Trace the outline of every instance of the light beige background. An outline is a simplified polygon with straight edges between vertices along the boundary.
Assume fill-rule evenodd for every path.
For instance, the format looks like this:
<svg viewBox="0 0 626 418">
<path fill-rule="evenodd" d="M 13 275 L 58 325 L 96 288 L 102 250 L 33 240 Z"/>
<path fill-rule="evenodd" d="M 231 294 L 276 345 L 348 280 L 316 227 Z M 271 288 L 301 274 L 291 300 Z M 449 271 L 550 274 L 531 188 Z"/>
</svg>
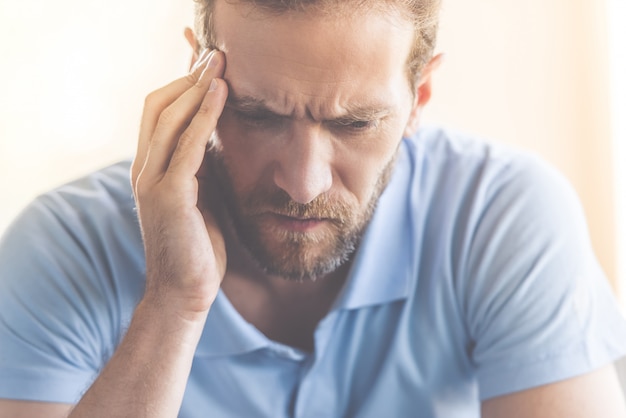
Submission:
<svg viewBox="0 0 626 418">
<path fill-rule="evenodd" d="M 146 0 L 95 2 L 80 0 L 31 0 L 22 2 L 1 0 L 0 7 L 0 190 L 0 232 L 33 196 L 89 171 L 133 154 L 143 100 L 148 92 L 185 73 L 190 57 L 182 34 L 184 26 L 191 24 L 191 0 Z M 581 196 L 590 226 L 593 244 L 606 273 L 617 284 L 615 184 L 611 137 L 610 94 L 605 2 L 601 0 L 478 0 L 444 0 L 439 50 L 447 53 L 447 60 L 435 80 L 434 101 L 425 116 L 429 122 L 440 123 L 541 154 L 568 177 Z"/>
</svg>

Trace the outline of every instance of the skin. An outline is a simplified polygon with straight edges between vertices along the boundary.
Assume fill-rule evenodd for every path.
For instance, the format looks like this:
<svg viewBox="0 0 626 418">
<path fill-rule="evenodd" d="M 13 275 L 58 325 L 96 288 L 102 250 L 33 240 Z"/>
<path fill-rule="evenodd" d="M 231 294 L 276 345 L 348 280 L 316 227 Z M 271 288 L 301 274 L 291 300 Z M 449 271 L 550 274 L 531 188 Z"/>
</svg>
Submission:
<svg viewBox="0 0 626 418">
<path fill-rule="evenodd" d="M 226 12 L 230 6 L 219 2 L 215 9 L 217 45 L 227 56 L 228 65 L 225 75 L 230 89 L 228 102 L 218 125 L 217 147 L 224 161 L 223 177 L 229 177 L 225 190 L 231 191 L 237 207 L 241 207 L 251 194 L 259 197 L 246 209 L 263 212 L 251 224 L 258 233 L 240 241 L 245 244 L 260 234 L 259 243 L 253 249 L 253 254 L 263 249 L 262 267 L 271 266 L 269 274 L 282 278 L 292 273 L 293 278 L 316 279 L 337 268 L 318 270 L 313 268 L 336 253 L 334 239 L 362 229 L 370 217 L 369 208 L 381 192 L 376 187 L 385 168 L 390 166 L 412 110 L 413 97 L 403 70 L 411 45 L 412 28 L 407 23 L 392 25 L 385 19 L 370 19 L 370 35 L 388 29 L 386 38 L 364 37 L 350 25 L 345 26 L 337 19 L 311 19 L 305 14 L 294 14 L 289 19 L 271 18 L 272 31 L 266 32 L 263 25 L 248 25 L 242 32 L 240 15 Z M 291 41 L 294 24 L 309 33 L 319 34 L 313 42 Z M 290 198 L 290 203 L 302 209 L 299 215 L 263 196 L 272 196 Z M 342 233 L 334 226 L 346 223 L 351 227 Z M 258 48 L 257 39 L 274 48 Z M 250 13 L 249 7 L 240 6 L 242 13 Z M 336 215 L 342 222 L 332 223 Z M 296 253 L 284 261 L 296 249 Z"/>
<path fill-rule="evenodd" d="M 250 10 L 231 10 L 234 6 L 218 3 L 216 7 L 216 38 L 218 47 L 226 54 L 228 65 L 224 77 L 230 87 L 228 103 L 219 121 L 217 146 L 222 153 L 235 197 L 243 197 L 256 190 L 282 191 L 295 203 L 306 206 L 327 195 L 331 206 L 343 202 L 352 218 L 358 218 L 365 213 L 373 197 L 377 196 L 376 186 L 383 171 L 394 157 L 402 135 L 410 133 L 413 121 L 430 96 L 428 83 L 424 83 L 418 100 L 411 90 L 404 70 L 412 39 L 412 29 L 407 23 L 390 25 L 389 19 L 376 16 L 356 16 L 350 25 L 339 19 L 311 19 L 306 15 L 293 15 L 289 19 L 271 18 L 272 30 L 268 31 L 263 24 L 244 24 L 242 14 L 249 16 Z M 348 265 L 302 283 L 291 282 L 276 274 L 266 274 L 226 230 L 230 256 L 223 289 L 242 316 L 271 338 L 308 350 L 312 349 L 314 328 L 327 311 L 345 279 Z M 263 247 L 276 256 L 288 253 L 291 245 L 280 240 L 282 232 L 323 238 L 303 246 L 291 264 L 307 264 L 333 251 L 326 236 L 339 235 L 329 222 L 291 217 L 287 219 L 271 216 L 277 211 L 269 205 L 266 216 L 259 221 Z M 296 38 L 290 35 L 296 26 L 304 33 L 315 33 L 316 37 Z M 360 27 L 367 18 L 367 32 Z M 259 48 L 259 40 L 264 44 L 273 48 Z M 378 37 L 379 32 L 387 32 L 387 37 Z"/>
<path fill-rule="evenodd" d="M 390 31 L 389 18 L 370 14 L 351 17 L 317 19 L 303 15 L 261 20 L 246 18 L 236 6 L 219 2 L 217 36 L 221 52 L 196 57 L 197 67 L 190 74 L 151 94 L 146 101 L 132 179 L 145 246 L 147 271 L 145 295 L 138 306 L 123 342 L 78 406 L 0 400 L 0 417 L 37 416 L 108 417 L 175 417 L 179 409 L 194 354 L 207 314 L 221 286 L 237 310 L 270 338 L 310 350 L 314 326 L 327 311 L 344 281 L 350 262 L 324 276 L 298 283 L 263 271 L 232 230 L 217 221 L 221 214 L 210 211 L 217 181 L 205 151 L 208 145 L 222 152 L 235 196 L 243 196 L 257 187 L 283 190 L 294 201 L 304 205 L 325 194 L 348 203 L 361 212 L 375 193 L 375 185 L 384 166 L 391 160 L 403 133 L 411 133 L 418 125 L 420 111 L 430 98 L 431 73 L 439 63 L 437 56 L 425 70 L 420 83 L 412 92 L 403 67 L 411 38 L 400 20 Z M 482 408 L 483 417 L 626 417 L 613 370 L 609 367 L 580 377 L 485 401 Z M 234 119 L 233 109 L 223 109 L 229 94 L 233 97 L 251 96 L 259 99 L 285 123 L 256 136 Z M 377 134 L 364 140 L 350 136 L 332 122 L 351 114 L 354 120 L 356 106 L 365 104 L 369 109 L 388 110 Z M 309 234 L 322 234 L 333 230 L 328 224 L 309 219 L 263 219 L 273 232 L 283 229 Z M 267 233 L 266 243 L 280 249 L 280 239 Z M 208 144 L 217 128 L 217 143 Z M 195 50 L 196 41 L 187 33 Z"/>
</svg>

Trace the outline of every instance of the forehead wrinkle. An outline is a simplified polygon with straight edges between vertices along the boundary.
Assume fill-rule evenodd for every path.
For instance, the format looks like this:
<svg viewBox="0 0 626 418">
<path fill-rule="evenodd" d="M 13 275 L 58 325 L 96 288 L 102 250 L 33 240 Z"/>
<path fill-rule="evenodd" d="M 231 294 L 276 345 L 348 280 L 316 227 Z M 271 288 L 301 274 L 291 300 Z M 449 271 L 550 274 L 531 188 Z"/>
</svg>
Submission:
<svg viewBox="0 0 626 418">
<path fill-rule="evenodd" d="M 344 106 L 336 106 L 335 108 L 340 110 L 327 111 L 325 116 L 316 118 L 309 106 L 306 106 L 306 113 L 307 117 L 313 120 L 319 119 L 323 121 L 344 120 L 374 120 L 386 118 L 394 112 L 393 106 L 381 103 L 363 104 L 357 103 Z M 241 112 L 274 115 L 282 117 L 296 117 L 295 110 L 288 113 L 279 111 L 269 105 L 266 99 L 261 98 L 250 95 L 238 95 L 231 92 L 227 99 L 226 106 Z"/>
</svg>

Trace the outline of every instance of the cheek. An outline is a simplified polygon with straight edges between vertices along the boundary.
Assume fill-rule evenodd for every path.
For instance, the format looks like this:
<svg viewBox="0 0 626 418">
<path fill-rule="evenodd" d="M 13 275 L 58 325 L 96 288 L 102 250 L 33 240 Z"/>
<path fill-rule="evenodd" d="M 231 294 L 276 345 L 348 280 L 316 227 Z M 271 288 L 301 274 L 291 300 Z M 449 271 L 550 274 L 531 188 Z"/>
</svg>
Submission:
<svg viewBox="0 0 626 418">
<path fill-rule="evenodd" d="M 336 171 L 338 187 L 349 193 L 357 200 L 360 207 L 364 207 L 369 204 L 374 193 L 378 192 L 379 182 L 385 171 L 393 161 L 400 141 L 399 140 L 387 143 L 385 147 L 372 147 L 367 153 L 363 149 L 348 151 L 336 160 L 341 162 L 336 165 Z"/>
<path fill-rule="evenodd" d="M 267 146 L 263 146 L 263 141 L 259 138 L 254 138 L 243 130 L 239 129 L 236 122 L 226 115 L 220 119 L 216 131 L 217 143 L 232 178 L 234 187 L 238 190 L 249 190 L 269 174 L 271 166 L 271 155 Z"/>
<path fill-rule="evenodd" d="M 332 156 L 328 163 L 333 174 L 333 183 L 331 193 L 336 194 L 352 201 L 363 207 L 367 205 L 376 189 L 381 175 L 395 155 L 402 136 L 403 127 L 395 120 L 373 133 L 355 137 L 343 136 L 326 130 L 322 138 L 330 142 Z M 224 112 L 217 129 L 218 142 L 233 183 L 237 193 L 246 193 L 259 186 L 273 187 L 274 169 L 286 158 L 291 158 L 285 152 L 285 133 L 276 132 L 270 133 L 259 130 L 255 131 L 241 126 L 229 112 Z"/>
</svg>

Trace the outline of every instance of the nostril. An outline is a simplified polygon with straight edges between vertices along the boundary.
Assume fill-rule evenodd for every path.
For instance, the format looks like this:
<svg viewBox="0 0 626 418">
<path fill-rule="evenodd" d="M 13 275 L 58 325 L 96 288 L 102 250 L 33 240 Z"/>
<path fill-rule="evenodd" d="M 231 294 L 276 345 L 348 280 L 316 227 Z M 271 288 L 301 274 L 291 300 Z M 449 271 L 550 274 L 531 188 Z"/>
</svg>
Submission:
<svg viewBox="0 0 626 418">
<path fill-rule="evenodd" d="M 320 195 L 329 191 L 332 185 L 332 176 L 330 167 L 327 163 L 307 164 L 300 164 L 293 162 L 288 166 L 282 166 L 277 169 L 274 174 L 274 181 L 276 185 L 283 190 L 297 203 L 305 204 L 310 202 Z"/>
<path fill-rule="evenodd" d="M 332 143 L 323 133 L 318 124 L 303 122 L 293 124 L 289 140 L 285 142 L 285 146 L 278 155 L 274 175 L 275 184 L 282 189 L 295 201 L 302 204 L 309 203 L 320 195 L 329 191 L 332 185 L 332 168 L 331 164 L 333 152 Z"/>
</svg>

